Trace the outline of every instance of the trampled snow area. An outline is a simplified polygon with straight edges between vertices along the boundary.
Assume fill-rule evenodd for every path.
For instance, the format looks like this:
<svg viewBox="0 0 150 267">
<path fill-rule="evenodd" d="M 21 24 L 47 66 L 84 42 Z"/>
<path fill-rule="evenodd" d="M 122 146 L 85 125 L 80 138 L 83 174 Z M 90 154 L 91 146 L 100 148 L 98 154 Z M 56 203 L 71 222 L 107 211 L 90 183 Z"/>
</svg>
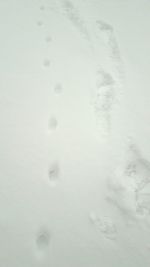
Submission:
<svg viewBox="0 0 150 267">
<path fill-rule="evenodd" d="M 150 1 L 146 0 L 0 0 L 0 189 L 0 267 L 150 267 L 150 74 Z"/>
</svg>

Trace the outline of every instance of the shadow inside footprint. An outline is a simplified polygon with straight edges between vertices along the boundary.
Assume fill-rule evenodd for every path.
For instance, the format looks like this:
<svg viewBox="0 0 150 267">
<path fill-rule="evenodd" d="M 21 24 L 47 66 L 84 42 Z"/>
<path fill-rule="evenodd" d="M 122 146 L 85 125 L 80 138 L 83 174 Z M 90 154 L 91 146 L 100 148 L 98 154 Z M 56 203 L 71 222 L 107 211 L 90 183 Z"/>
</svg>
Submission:
<svg viewBox="0 0 150 267">
<path fill-rule="evenodd" d="M 49 168 L 49 181 L 51 186 L 56 186 L 60 178 L 60 167 L 58 161 L 53 161 L 55 162 L 52 162 Z"/>
</svg>

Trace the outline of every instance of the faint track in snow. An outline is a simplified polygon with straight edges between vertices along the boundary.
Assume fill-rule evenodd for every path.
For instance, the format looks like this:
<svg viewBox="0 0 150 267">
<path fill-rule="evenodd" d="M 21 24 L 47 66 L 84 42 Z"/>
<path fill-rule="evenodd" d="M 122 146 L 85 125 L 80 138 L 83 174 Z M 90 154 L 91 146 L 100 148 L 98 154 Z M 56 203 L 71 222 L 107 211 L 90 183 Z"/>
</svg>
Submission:
<svg viewBox="0 0 150 267">
<path fill-rule="evenodd" d="M 124 162 L 117 167 L 113 177 L 109 180 L 108 187 L 108 194 L 107 199 L 111 205 L 115 206 L 118 211 L 125 221 L 130 221 L 135 222 L 141 221 L 146 222 L 150 215 L 150 205 L 149 207 L 150 201 L 150 162 L 144 158 L 138 147 L 134 144 L 130 144 L 127 149 L 125 157 Z"/>
<path fill-rule="evenodd" d="M 123 64 L 121 55 L 117 39 L 116 40 L 116 35 L 112 25 L 109 24 L 101 20 L 97 20 L 97 26 L 100 32 L 100 33 L 105 45 L 106 45 L 108 53 L 108 55 L 110 58 L 110 63 L 111 63 L 114 74 L 113 77 L 117 84 L 117 86 L 122 87 L 122 84 L 124 80 L 124 75 Z"/>
<path fill-rule="evenodd" d="M 111 130 L 111 117 L 115 102 L 115 83 L 110 73 L 108 73 L 101 69 L 98 73 L 98 77 L 97 78 L 95 95 L 93 100 L 93 104 L 97 119 L 97 122 L 100 127 L 101 131 L 101 132 L 103 135 L 107 135 Z"/>
<path fill-rule="evenodd" d="M 111 133 L 113 125 L 113 117 L 118 110 L 122 97 L 124 82 L 124 74 L 123 65 L 119 48 L 115 35 L 113 28 L 111 25 L 101 20 L 96 21 L 96 26 L 95 37 L 97 41 L 103 43 L 105 56 L 104 54 L 103 58 L 104 62 L 104 67 L 103 63 L 99 63 L 100 66 L 98 72 L 97 70 L 98 76 L 98 80 L 96 81 L 96 85 L 94 89 L 95 93 L 92 102 L 96 115 L 96 119 L 98 123 L 99 129 L 103 136 L 108 137 Z M 97 47 L 97 53 L 101 55 L 98 51 L 99 48 Z M 103 46 L 101 44 L 100 48 Z M 101 60 L 99 57 L 99 61 Z"/>
<path fill-rule="evenodd" d="M 95 213 L 96 212 L 91 212 L 93 213 L 90 213 L 89 218 L 91 222 L 96 228 L 97 230 L 101 232 L 101 233 L 105 238 L 114 241 L 112 240 L 116 240 L 117 236 L 117 229 L 116 224 L 112 221 L 110 217 L 106 216 L 100 216 Z"/>
<path fill-rule="evenodd" d="M 85 39 L 89 42 L 90 40 L 90 36 L 88 30 L 86 26 L 86 24 L 82 18 L 78 9 L 74 4 L 72 1 L 68 0 L 62 0 L 60 1 L 61 5 L 61 8 L 64 14 L 68 19 L 71 23 Z"/>
</svg>

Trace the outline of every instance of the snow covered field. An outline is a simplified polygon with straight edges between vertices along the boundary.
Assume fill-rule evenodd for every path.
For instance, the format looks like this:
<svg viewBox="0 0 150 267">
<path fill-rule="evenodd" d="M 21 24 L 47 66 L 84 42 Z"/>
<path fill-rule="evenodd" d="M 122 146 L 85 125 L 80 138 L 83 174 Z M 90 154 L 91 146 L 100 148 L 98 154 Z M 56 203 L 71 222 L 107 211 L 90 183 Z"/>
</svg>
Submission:
<svg viewBox="0 0 150 267">
<path fill-rule="evenodd" d="M 9 267 L 150 267 L 150 121 L 150 51 L 150 2 L 146 0 L 0 0 L 0 139 L 0 267 Z"/>
</svg>

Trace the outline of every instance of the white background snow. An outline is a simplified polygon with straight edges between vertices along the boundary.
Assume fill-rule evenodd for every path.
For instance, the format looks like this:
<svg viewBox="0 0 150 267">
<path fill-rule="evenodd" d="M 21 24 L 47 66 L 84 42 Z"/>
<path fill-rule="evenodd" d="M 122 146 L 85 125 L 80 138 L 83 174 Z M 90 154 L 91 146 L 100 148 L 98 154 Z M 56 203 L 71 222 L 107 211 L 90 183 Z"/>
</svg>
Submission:
<svg viewBox="0 0 150 267">
<path fill-rule="evenodd" d="M 0 0 L 0 267 L 7 267 L 134 267 L 150 267 L 150 100 L 150 2 L 146 0 Z"/>
</svg>

